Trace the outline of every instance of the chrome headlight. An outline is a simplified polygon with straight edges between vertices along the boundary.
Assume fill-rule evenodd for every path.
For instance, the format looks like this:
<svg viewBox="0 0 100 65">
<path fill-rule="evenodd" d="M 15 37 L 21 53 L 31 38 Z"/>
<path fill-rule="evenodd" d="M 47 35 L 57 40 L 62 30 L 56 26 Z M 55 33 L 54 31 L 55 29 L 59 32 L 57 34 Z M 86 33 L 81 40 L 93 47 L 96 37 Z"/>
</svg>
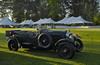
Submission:
<svg viewBox="0 0 100 65">
<path fill-rule="evenodd" d="M 70 35 L 74 35 L 70 32 L 67 32 L 66 35 L 68 38 Z"/>
<path fill-rule="evenodd" d="M 74 41 L 74 36 L 72 35 L 70 35 L 69 38 Z"/>
<path fill-rule="evenodd" d="M 70 34 L 68 33 L 66 33 L 66 37 L 69 37 Z"/>
<path fill-rule="evenodd" d="M 74 37 L 72 33 L 68 32 L 66 33 L 66 37 L 67 37 L 74 41 Z"/>
</svg>

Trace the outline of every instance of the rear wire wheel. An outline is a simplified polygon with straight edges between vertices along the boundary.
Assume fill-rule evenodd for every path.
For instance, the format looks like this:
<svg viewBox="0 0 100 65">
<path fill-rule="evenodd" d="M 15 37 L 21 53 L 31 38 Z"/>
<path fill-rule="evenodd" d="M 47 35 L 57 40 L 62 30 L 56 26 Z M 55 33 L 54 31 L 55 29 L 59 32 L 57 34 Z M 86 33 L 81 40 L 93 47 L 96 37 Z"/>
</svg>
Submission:
<svg viewBox="0 0 100 65">
<path fill-rule="evenodd" d="M 38 46 L 44 48 L 49 48 L 51 46 L 52 40 L 50 35 L 45 33 L 41 33 L 38 37 Z"/>
<path fill-rule="evenodd" d="M 8 46 L 9 50 L 14 51 L 18 51 L 18 45 L 17 41 L 13 40 L 11 40 L 8 42 Z"/>
</svg>

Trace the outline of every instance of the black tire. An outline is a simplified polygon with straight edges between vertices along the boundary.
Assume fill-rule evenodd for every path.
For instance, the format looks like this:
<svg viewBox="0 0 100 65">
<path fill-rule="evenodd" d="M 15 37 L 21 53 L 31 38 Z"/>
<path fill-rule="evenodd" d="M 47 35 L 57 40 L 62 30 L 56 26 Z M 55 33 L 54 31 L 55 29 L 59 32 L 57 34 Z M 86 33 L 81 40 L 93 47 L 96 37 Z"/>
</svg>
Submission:
<svg viewBox="0 0 100 65">
<path fill-rule="evenodd" d="M 18 51 L 18 45 L 17 41 L 13 40 L 11 40 L 8 42 L 8 46 L 9 50 L 14 51 Z"/>
<path fill-rule="evenodd" d="M 74 58 L 72 57 L 76 54 L 75 53 L 74 45 L 70 43 L 66 42 L 63 42 L 59 44 L 57 48 L 57 54 L 61 57 L 65 59 L 69 59 Z"/>
<path fill-rule="evenodd" d="M 76 47 L 76 51 L 79 52 L 81 52 L 83 49 L 83 44 L 81 40 L 80 39 L 76 39 L 74 43 L 75 47 Z"/>
<path fill-rule="evenodd" d="M 44 48 L 49 48 L 51 46 L 52 40 L 50 35 L 45 33 L 41 33 L 38 37 L 38 46 Z"/>
</svg>

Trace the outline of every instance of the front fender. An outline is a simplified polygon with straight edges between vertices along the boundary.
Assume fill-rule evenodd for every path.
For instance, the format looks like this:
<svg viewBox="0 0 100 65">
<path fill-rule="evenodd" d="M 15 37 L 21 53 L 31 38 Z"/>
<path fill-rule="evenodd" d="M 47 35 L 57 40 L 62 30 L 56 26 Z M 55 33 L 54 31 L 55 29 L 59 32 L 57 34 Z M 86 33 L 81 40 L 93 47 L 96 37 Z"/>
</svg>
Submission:
<svg viewBox="0 0 100 65">
<path fill-rule="evenodd" d="M 11 36 L 7 37 L 9 36 L 6 37 L 7 41 L 11 39 L 13 40 L 17 38 L 13 36 Z"/>
<path fill-rule="evenodd" d="M 8 42 L 11 42 L 9 41 L 13 40 L 18 42 L 16 38 L 11 36 L 10 37 L 6 37 Z"/>
<path fill-rule="evenodd" d="M 80 41 L 80 37 L 76 36 L 74 36 L 74 40 L 78 40 L 79 39 Z"/>
<path fill-rule="evenodd" d="M 74 42 L 69 39 L 64 38 L 66 39 L 61 39 L 56 42 L 55 44 L 56 48 L 59 44 L 59 43 L 64 42 L 68 42 L 72 44 L 74 44 L 72 43 Z"/>
</svg>

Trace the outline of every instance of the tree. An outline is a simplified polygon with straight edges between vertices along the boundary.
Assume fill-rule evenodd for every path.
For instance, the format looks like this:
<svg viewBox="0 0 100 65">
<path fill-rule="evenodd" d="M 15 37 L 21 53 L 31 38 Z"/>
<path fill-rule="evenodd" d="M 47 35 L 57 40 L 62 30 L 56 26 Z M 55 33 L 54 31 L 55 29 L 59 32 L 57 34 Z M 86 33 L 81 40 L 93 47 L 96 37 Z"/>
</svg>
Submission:
<svg viewBox="0 0 100 65">
<path fill-rule="evenodd" d="M 41 18 L 40 17 L 39 15 L 40 15 L 39 11 L 40 5 L 40 0 L 14 0 L 13 7 L 13 15 L 17 22 L 20 22 L 26 19 L 26 20 L 29 19 L 37 20 Z M 20 9 L 20 10 L 19 11 L 19 9 Z"/>
<path fill-rule="evenodd" d="M 93 19 L 94 21 L 94 23 L 97 23 L 95 24 L 100 25 L 100 12 L 96 14 Z"/>
<path fill-rule="evenodd" d="M 54 19 L 55 20 L 59 20 L 65 17 L 68 12 L 65 11 L 68 10 L 70 6 L 70 0 L 48 0 L 48 4 L 49 12 L 48 16 Z"/>
<path fill-rule="evenodd" d="M 97 0 L 2 0 L 4 1 L 0 2 L 1 3 L 0 6 L 4 6 L 0 9 L 1 10 L 0 13 L 1 11 L 0 15 L 2 12 L 2 16 L 4 16 L 8 13 L 4 11 L 6 10 L 4 9 L 9 9 L 13 11 L 13 18 L 18 22 L 20 22 L 26 19 L 31 19 L 35 20 L 35 21 L 40 19 L 41 18 L 51 18 L 57 21 L 58 20 L 60 20 L 66 16 L 66 14 L 69 14 L 69 16 L 81 16 L 85 19 L 90 21 L 94 21 L 94 17 L 97 15 L 98 11 L 98 5 Z M 8 3 L 10 4 L 7 4 Z"/>
<path fill-rule="evenodd" d="M 41 18 L 53 18 L 55 20 L 59 20 L 65 17 L 66 13 L 67 13 L 66 10 L 67 9 L 69 5 L 68 4 L 69 1 L 65 0 L 12 0 L 13 2 L 14 3 L 10 6 L 12 6 L 13 14 L 13 19 L 14 19 L 18 22 L 20 22 L 26 19 L 30 19 L 37 20 Z M 11 2 L 10 0 L 8 1 Z"/>
<path fill-rule="evenodd" d="M 3 17 L 8 16 L 9 12 L 11 15 L 12 9 L 13 0 L 1 0 L 0 3 L 0 17 Z"/>
<path fill-rule="evenodd" d="M 71 12 L 71 16 L 81 16 L 87 20 L 92 21 L 93 21 L 93 18 L 98 11 L 98 4 L 97 0 L 72 0 Z"/>
</svg>

